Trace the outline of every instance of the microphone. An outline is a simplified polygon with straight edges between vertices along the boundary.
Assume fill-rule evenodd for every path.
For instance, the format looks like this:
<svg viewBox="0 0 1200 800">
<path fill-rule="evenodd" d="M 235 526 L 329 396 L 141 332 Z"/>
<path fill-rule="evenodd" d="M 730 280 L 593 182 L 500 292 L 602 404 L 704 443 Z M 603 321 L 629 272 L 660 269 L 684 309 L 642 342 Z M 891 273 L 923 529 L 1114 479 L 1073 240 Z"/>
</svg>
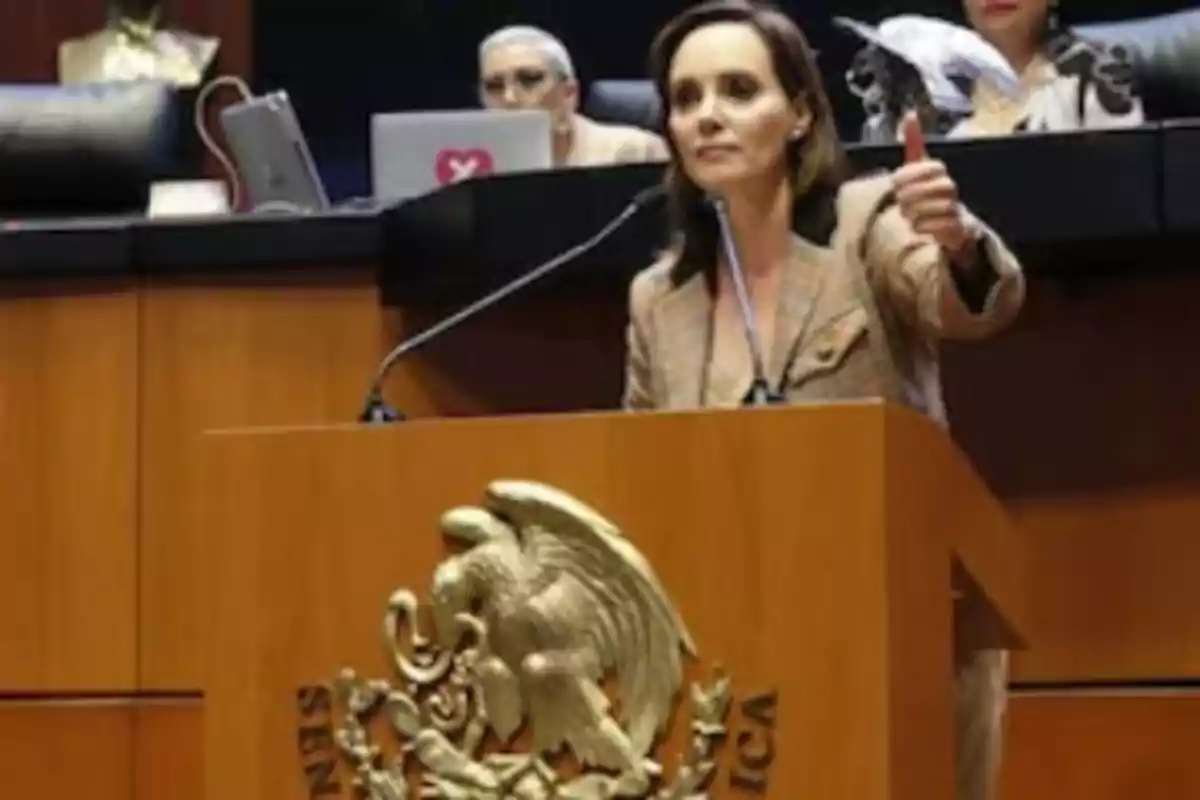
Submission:
<svg viewBox="0 0 1200 800">
<path fill-rule="evenodd" d="M 386 354 L 380 363 L 368 390 L 364 406 L 358 421 L 366 423 L 387 423 L 405 420 L 405 416 L 387 404 L 383 396 L 383 383 L 392 367 L 401 360 L 430 342 L 544 277 L 573 262 L 602 243 L 648 205 L 665 194 L 665 186 L 660 184 L 641 190 L 621 212 L 591 237 L 554 257 L 399 344 Z"/>
<path fill-rule="evenodd" d="M 710 202 L 717 216 L 720 238 L 735 290 L 745 337 L 748 344 L 752 363 L 753 377 L 749 390 L 742 399 L 742 405 L 755 407 L 786 403 L 786 397 L 771 387 L 767 377 L 765 362 L 756 316 L 749 295 L 745 274 L 733 236 L 725 201 L 719 197 L 710 197 Z"/>
</svg>

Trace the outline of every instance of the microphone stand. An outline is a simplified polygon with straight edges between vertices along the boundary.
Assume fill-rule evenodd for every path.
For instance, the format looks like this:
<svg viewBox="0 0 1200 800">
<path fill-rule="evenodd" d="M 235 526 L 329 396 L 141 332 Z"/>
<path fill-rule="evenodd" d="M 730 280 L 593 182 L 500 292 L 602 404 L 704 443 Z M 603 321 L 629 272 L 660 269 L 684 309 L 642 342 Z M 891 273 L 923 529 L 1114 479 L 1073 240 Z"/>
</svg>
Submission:
<svg viewBox="0 0 1200 800">
<path fill-rule="evenodd" d="M 757 407 L 786 403 L 786 396 L 771 386 L 766 373 L 765 361 L 754 310 L 750 299 L 743 266 L 734 239 L 725 201 L 721 198 L 713 197 L 710 201 L 718 220 L 720 239 L 733 283 L 743 325 L 743 331 L 749 348 L 752 365 L 753 375 L 749 389 L 742 399 L 742 406 Z"/>
<path fill-rule="evenodd" d="M 402 421 L 407 417 L 386 402 L 383 393 L 383 383 L 392 367 L 401 360 L 435 339 L 542 278 L 569 264 L 596 247 L 619 229 L 649 203 L 665 194 L 665 188 L 659 184 L 640 191 L 623 211 L 587 240 L 565 251 L 406 340 L 401 342 L 384 357 L 368 390 L 364 407 L 358 418 L 362 423 L 388 423 Z"/>
</svg>

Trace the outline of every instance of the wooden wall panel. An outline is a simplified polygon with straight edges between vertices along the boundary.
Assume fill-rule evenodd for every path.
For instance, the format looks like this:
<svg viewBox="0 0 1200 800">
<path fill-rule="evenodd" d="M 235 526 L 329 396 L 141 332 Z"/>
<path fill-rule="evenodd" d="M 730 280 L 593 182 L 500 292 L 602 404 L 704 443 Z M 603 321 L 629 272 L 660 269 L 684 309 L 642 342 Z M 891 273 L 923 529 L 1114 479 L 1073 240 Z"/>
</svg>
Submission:
<svg viewBox="0 0 1200 800">
<path fill-rule="evenodd" d="M 133 708 L 133 743 L 134 755 L 132 800 L 205 800 L 204 759 L 204 726 L 203 703 L 201 698 L 186 699 L 140 700 Z"/>
<path fill-rule="evenodd" d="M 1200 487 L 1176 486 L 1154 491 L 1117 492 L 1094 498 L 1069 497 L 1024 504 L 1018 508 L 1019 519 L 1036 546 L 1032 550 L 1033 585 L 1036 597 L 1031 650 L 1015 658 L 1015 678 L 1025 681 L 1076 681 L 1193 678 L 1200 676 L 1200 594 L 1195 581 L 1200 556 Z"/>
<path fill-rule="evenodd" d="M 195 455 L 200 436 L 205 430 L 248 426 L 297 425 L 356 421 L 369 378 L 387 340 L 371 271 L 362 269 L 299 280 L 293 275 L 262 275 L 240 281 L 152 286 L 142 293 L 142 547 L 140 555 L 141 687 L 148 690 L 190 690 L 203 686 L 202 668 L 208 623 L 206 563 L 208 533 L 192 525 L 204 500 L 195 486 Z"/>
<path fill-rule="evenodd" d="M 572 295 L 546 295 L 535 292 L 488 311 L 439 338 L 397 366 L 387 389 L 393 404 L 415 417 L 484 415 L 502 413 L 544 413 L 617 408 L 623 384 L 627 290 L 620 286 L 606 286 Z M 459 309 L 459 305 L 434 308 L 408 308 L 388 313 L 389 328 L 395 342 L 416 334 Z"/>
<path fill-rule="evenodd" d="M 1200 761 L 1195 758 L 1195 743 L 1200 740 L 1200 692 L 1123 693 L 1119 694 L 1028 694 L 1014 697 L 1010 707 L 1008 748 L 1002 783 L 1001 800 L 1176 800 L 1200 796 Z"/>
<path fill-rule="evenodd" d="M 27 0 L 0 0 L 0 33 L 4 40 L 0 51 L 0 82 L 53 81 L 57 80 L 57 47 L 62 40 L 94 31 L 104 24 L 106 0 L 54 0 L 50 2 L 31 2 Z M 199 33 L 218 36 L 223 40 L 221 67 L 225 71 L 249 76 L 252 65 L 253 0 L 166 0 L 167 19 L 176 26 Z"/>
<path fill-rule="evenodd" d="M 1037 616 L 1030 651 L 1017 659 L 1016 672 L 1021 681 L 1200 677 L 1200 599 L 1191 565 L 1200 562 L 1200 389 L 1200 371 L 1191 368 L 1200 336 L 1200 315 L 1195 314 L 1195 298 L 1200 295 L 1200 275 L 1155 273 L 1067 288 L 1041 281 L 1017 330 L 982 347 L 952 349 L 947 355 L 946 384 L 956 435 L 997 490 L 1013 505 L 1033 540 Z"/>
<path fill-rule="evenodd" d="M 127 701 L 79 701 L 43 700 L 0 702 L 0 775 L 4 776 L 4 797 L 8 800 L 27 800 L 81 798 L 92 800 L 132 800 L 134 781 L 133 710 Z"/>
<path fill-rule="evenodd" d="M 132 698 L 88 700 L 33 699 L 0 701 L 0 773 L 3 777 L 5 800 L 65 800 L 77 798 L 92 800 L 203 800 L 203 717 L 200 699 L 154 700 Z"/>
<path fill-rule="evenodd" d="M 137 297 L 117 288 L 57 284 L 53 286 L 0 286 L 0 554 L 0 690 L 11 692 L 129 691 L 135 687 L 137 489 Z"/>
</svg>

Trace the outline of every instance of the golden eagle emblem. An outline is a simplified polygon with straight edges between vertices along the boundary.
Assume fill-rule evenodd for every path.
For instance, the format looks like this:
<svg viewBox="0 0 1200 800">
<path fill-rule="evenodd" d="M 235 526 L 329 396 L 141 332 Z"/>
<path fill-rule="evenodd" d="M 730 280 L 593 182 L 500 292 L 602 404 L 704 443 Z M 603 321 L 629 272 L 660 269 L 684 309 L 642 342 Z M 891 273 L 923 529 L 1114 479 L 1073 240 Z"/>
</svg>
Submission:
<svg viewBox="0 0 1200 800">
<path fill-rule="evenodd" d="M 427 638 L 419 628 L 417 595 L 404 588 L 393 594 L 384 620 L 386 645 L 404 685 L 362 680 L 346 669 L 338 680 L 347 716 L 338 733 L 340 747 L 355 765 L 359 787 L 375 800 L 407 800 L 413 759 L 422 767 L 418 796 L 433 798 L 665 798 L 702 798 L 715 770 L 714 752 L 725 733 L 730 681 L 719 674 L 710 686 L 693 685 L 691 743 L 672 779 L 666 780 L 651 753 L 669 718 L 684 677 L 684 658 L 697 656 L 696 645 L 647 560 L 618 527 L 590 507 L 558 489 L 527 481 L 499 481 L 488 485 L 483 505 L 451 509 L 441 516 L 442 534 L 467 548 L 443 561 L 434 572 L 429 605 L 435 636 Z M 383 715 L 403 745 L 389 761 L 369 733 L 371 719 Z M 581 774 L 564 779 L 554 767 L 554 758 L 566 749 L 583 768 Z M 601 682 L 611 677 L 620 698 L 616 717 Z M 528 731 L 530 746 L 523 754 L 511 750 L 520 731 Z M 410 624 L 409 648 L 398 645 L 399 628 Z M 489 731 L 499 748 L 484 753 Z"/>
</svg>

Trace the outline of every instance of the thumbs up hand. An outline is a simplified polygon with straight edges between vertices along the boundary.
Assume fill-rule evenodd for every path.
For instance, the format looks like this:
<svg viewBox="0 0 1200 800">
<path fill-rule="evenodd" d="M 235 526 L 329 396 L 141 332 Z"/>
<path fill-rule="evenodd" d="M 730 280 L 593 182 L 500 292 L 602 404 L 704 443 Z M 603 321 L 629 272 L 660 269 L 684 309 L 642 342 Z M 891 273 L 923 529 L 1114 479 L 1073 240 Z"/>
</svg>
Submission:
<svg viewBox="0 0 1200 800">
<path fill-rule="evenodd" d="M 929 157 L 919 119 L 915 113 L 910 112 L 902 119 L 901 126 L 905 158 L 904 164 L 892 174 L 893 189 L 900 211 L 917 233 L 930 236 L 954 259 L 972 251 L 976 237 L 967 222 L 967 217 L 959 201 L 957 186 L 943 162 Z"/>
</svg>

